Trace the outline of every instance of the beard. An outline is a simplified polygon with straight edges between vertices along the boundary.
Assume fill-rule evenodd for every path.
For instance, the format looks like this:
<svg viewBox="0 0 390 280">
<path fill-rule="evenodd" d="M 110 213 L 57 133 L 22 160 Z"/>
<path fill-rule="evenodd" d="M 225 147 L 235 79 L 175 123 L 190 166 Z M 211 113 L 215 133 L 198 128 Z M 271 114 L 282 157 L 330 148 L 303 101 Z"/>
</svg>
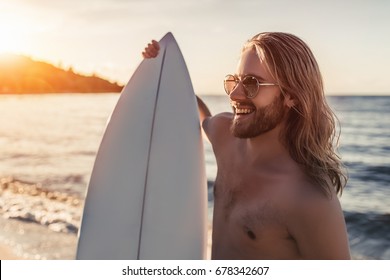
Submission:
<svg viewBox="0 0 390 280">
<path fill-rule="evenodd" d="M 234 119 L 231 126 L 231 131 L 233 136 L 244 139 L 247 138 L 253 138 L 269 131 L 275 128 L 279 124 L 283 121 L 285 113 L 285 108 L 282 94 L 280 97 L 276 97 L 274 101 L 270 104 L 264 107 L 256 109 L 254 112 L 249 114 L 248 116 L 244 116 L 244 120 L 235 118 Z"/>
</svg>

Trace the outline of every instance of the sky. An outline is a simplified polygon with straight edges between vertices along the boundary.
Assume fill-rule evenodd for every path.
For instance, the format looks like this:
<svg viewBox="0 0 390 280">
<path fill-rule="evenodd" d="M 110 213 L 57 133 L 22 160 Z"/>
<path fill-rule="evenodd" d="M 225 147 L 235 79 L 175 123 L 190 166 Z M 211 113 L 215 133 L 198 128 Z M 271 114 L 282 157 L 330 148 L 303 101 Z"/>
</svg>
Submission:
<svg viewBox="0 0 390 280">
<path fill-rule="evenodd" d="M 265 31 L 277 31 L 293 33 L 304 40 L 311 48 L 320 66 L 324 80 L 326 94 L 390 94 L 390 16 L 390 0 L 328 0 L 324 1 L 288 0 L 120 0 L 0 0 L 0 53 L 14 53 L 27 55 L 37 60 L 42 60 L 64 68 L 72 67 L 74 71 L 84 74 L 97 74 L 110 80 L 125 84 L 142 60 L 141 52 L 152 39 L 158 40 L 168 32 L 172 32 L 178 42 L 186 61 L 196 94 L 208 93 L 223 94 L 222 80 L 226 74 L 235 72 L 242 45 L 255 34 Z"/>
</svg>

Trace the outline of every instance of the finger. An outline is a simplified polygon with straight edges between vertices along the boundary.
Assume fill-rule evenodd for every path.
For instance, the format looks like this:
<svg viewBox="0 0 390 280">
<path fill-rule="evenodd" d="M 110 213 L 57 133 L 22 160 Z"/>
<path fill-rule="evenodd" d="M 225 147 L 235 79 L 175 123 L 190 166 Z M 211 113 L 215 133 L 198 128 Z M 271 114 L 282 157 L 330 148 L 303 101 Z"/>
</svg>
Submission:
<svg viewBox="0 0 390 280">
<path fill-rule="evenodd" d="M 153 49 L 145 48 L 145 51 L 143 53 L 144 57 L 147 58 L 154 58 L 158 55 L 158 51 L 157 51 Z"/>
<path fill-rule="evenodd" d="M 145 51 L 143 53 L 142 51 L 142 56 L 145 58 L 151 58 L 149 54 Z"/>
<path fill-rule="evenodd" d="M 143 53 L 142 54 L 143 57 L 146 58 L 153 58 L 157 56 L 159 52 L 160 47 L 158 42 L 154 40 L 152 40 L 152 42 L 148 44 L 146 48 L 145 48 Z"/>
<path fill-rule="evenodd" d="M 148 49 L 150 48 L 146 49 L 145 50 L 145 51 L 149 56 L 153 58 L 157 56 L 157 51 L 152 49 Z"/>
<path fill-rule="evenodd" d="M 157 45 L 156 45 L 153 43 L 149 43 L 147 47 L 148 50 L 152 52 L 158 52 L 159 48 L 159 46 L 157 42 L 156 41 Z"/>
<path fill-rule="evenodd" d="M 152 43 L 154 47 L 157 51 L 161 49 L 160 48 L 159 44 L 156 40 L 152 40 Z"/>
</svg>

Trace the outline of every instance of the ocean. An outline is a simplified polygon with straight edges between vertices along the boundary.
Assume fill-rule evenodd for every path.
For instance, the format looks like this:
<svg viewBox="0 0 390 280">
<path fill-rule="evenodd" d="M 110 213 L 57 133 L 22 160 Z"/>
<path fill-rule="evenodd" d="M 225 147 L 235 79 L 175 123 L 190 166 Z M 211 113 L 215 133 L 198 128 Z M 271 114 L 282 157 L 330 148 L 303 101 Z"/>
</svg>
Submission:
<svg viewBox="0 0 390 280">
<path fill-rule="evenodd" d="M 74 259 L 77 245 L 77 232 L 79 228 L 85 192 L 93 166 L 94 160 L 109 116 L 119 98 L 119 94 L 47 94 L 43 95 L 0 95 L 1 122 L 0 127 L 0 242 L 9 245 L 21 257 L 29 259 Z M 348 171 L 349 180 L 341 199 L 348 230 L 351 250 L 354 259 L 390 259 L 390 96 L 328 96 L 328 102 L 336 113 L 341 123 L 341 132 L 339 152 Z M 209 218 L 211 223 L 213 205 L 212 188 L 217 169 L 214 157 L 209 143 L 205 141 L 206 168 L 209 188 Z M 228 99 L 222 95 L 200 95 L 214 114 L 230 110 Z"/>
</svg>

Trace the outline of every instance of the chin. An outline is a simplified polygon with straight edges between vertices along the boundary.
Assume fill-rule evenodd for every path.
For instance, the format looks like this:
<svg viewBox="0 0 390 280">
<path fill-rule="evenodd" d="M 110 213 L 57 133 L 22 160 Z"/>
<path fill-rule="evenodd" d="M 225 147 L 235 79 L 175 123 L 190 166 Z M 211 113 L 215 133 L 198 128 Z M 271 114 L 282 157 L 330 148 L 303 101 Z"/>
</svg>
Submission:
<svg viewBox="0 0 390 280">
<path fill-rule="evenodd" d="M 269 124 L 268 122 L 268 125 L 264 124 L 262 125 L 258 123 L 252 123 L 248 125 L 246 125 L 237 121 L 233 121 L 230 130 L 233 136 L 237 138 L 244 139 L 250 139 L 264 134 L 274 129 L 277 125 L 275 124 Z"/>
</svg>

